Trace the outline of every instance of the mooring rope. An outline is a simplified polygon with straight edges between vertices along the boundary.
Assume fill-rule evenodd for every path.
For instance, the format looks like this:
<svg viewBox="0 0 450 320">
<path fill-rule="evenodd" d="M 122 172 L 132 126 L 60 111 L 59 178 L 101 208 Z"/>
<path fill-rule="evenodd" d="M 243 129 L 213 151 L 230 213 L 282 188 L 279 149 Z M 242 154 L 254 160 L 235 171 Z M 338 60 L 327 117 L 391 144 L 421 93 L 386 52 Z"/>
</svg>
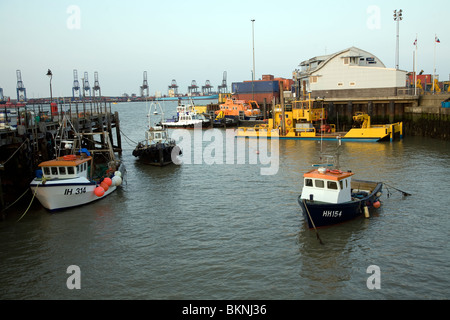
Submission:
<svg viewBox="0 0 450 320">
<path fill-rule="evenodd" d="M 1 212 L 3 212 L 10 208 L 11 207 L 25 195 L 29 190 L 28 187 L 23 194 L 11 204 L 2 210 Z"/>
<path fill-rule="evenodd" d="M 26 210 L 22 215 L 17 221 L 18 222 L 23 218 L 30 208 L 36 195 L 39 185 L 45 182 L 46 181 L 43 177 L 42 183 L 41 181 L 40 183 L 36 185 L 36 188 L 32 198 L 29 204 L 27 209 Z"/>
<path fill-rule="evenodd" d="M 29 139 L 27 137 L 26 140 L 22 143 L 20 147 L 18 147 L 14 153 L 3 163 L 1 164 L 4 165 L 10 160 L 14 157 L 14 156 L 22 147 Z"/>
<path fill-rule="evenodd" d="M 121 134 L 125 136 L 125 138 L 132 142 L 133 142 L 136 146 L 137 142 L 135 142 L 131 139 L 121 130 L 120 129 Z"/>
<path fill-rule="evenodd" d="M 310 221 L 311 221 L 316 233 L 316 236 L 320 243 L 321 244 L 323 245 L 323 243 L 321 239 L 320 238 L 319 234 L 312 218 L 309 212 L 309 210 L 306 204 L 306 203 L 305 199 L 302 199 L 304 206 L 306 209 L 308 215 L 310 219 Z"/>
</svg>

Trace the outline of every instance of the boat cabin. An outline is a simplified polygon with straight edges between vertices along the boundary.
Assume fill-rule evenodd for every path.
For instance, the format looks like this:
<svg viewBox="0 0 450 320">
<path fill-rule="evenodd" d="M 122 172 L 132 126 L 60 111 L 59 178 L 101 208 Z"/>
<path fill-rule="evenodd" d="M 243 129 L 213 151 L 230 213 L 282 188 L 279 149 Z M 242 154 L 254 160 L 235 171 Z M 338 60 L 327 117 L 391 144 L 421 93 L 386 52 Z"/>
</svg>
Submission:
<svg viewBox="0 0 450 320">
<path fill-rule="evenodd" d="M 69 179 L 83 177 L 87 178 L 89 175 L 89 162 L 93 159 L 90 156 L 86 157 L 77 156 L 73 155 L 66 155 L 68 156 L 59 157 L 56 159 L 43 162 L 38 165 L 42 169 L 43 177 L 46 179 Z"/>
<path fill-rule="evenodd" d="M 338 170 L 331 170 L 321 167 L 304 174 L 304 184 L 301 196 L 302 199 L 335 204 L 338 203 L 342 203 L 351 201 L 351 180 L 352 172 L 345 172 Z"/>
<path fill-rule="evenodd" d="M 151 127 L 146 133 L 146 139 L 147 145 L 157 143 L 161 143 L 165 142 L 168 138 L 168 134 L 166 130 L 159 126 L 155 127 Z"/>
</svg>

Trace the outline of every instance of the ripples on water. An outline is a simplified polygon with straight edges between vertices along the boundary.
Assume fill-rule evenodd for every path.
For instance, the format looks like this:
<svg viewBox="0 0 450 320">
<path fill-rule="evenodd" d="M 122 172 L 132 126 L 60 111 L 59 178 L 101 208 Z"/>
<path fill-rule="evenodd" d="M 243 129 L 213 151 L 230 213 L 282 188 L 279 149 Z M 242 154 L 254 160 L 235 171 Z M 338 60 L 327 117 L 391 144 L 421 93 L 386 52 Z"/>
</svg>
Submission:
<svg viewBox="0 0 450 320">
<path fill-rule="evenodd" d="M 446 177 L 450 171 L 450 150 L 447 142 L 409 136 L 403 141 L 392 143 L 342 143 L 340 161 L 342 169 L 350 169 L 361 179 L 382 181 L 413 194 L 405 198 L 392 188 L 384 189 L 381 208 L 368 219 L 360 218 L 345 224 L 318 230 L 324 245 L 320 245 L 314 232 L 306 228 L 297 200 L 302 184 L 302 175 L 318 158 L 320 150 L 333 155 L 336 146 L 335 142 L 293 141 L 280 141 L 280 166 L 277 175 L 261 176 L 261 165 L 235 163 L 219 165 L 194 164 L 156 168 L 140 164 L 131 154 L 136 142 L 144 138 L 146 104 L 130 103 L 113 106 L 120 114 L 122 131 L 123 159 L 127 165 L 128 173 L 124 186 L 107 198 L 90 205 L 54 214 L 49 213 L 36 204 L 23 220 L 16 223 L 24 208 L 19 208 L 0 224 L 0 266 L 1 270 L 0 295 L 2 299 L 297 299 L 449 299 L 450 295 L 448 230 L 449 186 Z M 73 263 L 81 268 L 81 290 L 68 290 L 66 268 Z M 378 265 L 381 270 L 381 290 L 369 290 L 366 285 L 369 265 Z M 166 117 L 174 115 L 175 104 L 166 104 Z"/>
</svg>

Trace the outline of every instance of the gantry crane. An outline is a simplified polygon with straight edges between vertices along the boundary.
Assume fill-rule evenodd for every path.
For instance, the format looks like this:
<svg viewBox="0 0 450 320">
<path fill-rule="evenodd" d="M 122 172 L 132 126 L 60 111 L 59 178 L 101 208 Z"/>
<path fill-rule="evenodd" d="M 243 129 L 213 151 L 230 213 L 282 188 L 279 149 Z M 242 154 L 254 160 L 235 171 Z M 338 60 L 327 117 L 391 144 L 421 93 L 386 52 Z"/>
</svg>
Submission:
<svg viewBox="0 0 450 320">
<path fill-rule="evenodd" d="M 77 92 L 78 98 L 81 99 L 81 94 L 80 85 L 78 79 L 78 74 L 76 69 L 74 69 L 73 72 L 74 77 L 74 81 L 72 90 L 73 96 L 73 100 L 75 100 L 75 92 Z"/>
<path fill-rule="evenodd" d="M 23 84 L 23 83 L 20 70 L 16 70 L 17 80 L 17 101 L 27 101 L 26 92 L 26 90 Z M 19 94 L 23 91 L 23 95 Z"/>
<path fill-rule="evenodd" d="M 146 91 L 145 97 L 148 97 L 149 95 L 149 88 L 147 80 L 147 71 L 144 71 L 143 76 L 143 84 L 144 85 L 140 86 L 141 97 L 144 97 L 144 91 Z"/>
<path fill-rule="evenodd" d="M 84 72 L 83 90 L 83 95 L 85 96 L 87 91 L 89 91 L 89 97 L 91 97 L 92 96 L 91 91 L 91 90 L 88 79 L 88 72 Z"/>
<path fill-rule="evenodd" d="M 168 89 L 171 90 L 173 90 L 174 96 L 177 96 L 178 94 L 178 87 L 177 83 L 175 79 L 172 79 L 171 85 L 169 85 Z"/>
<path fill-rule="evenodd" d="M 210 83 L 210 80 L 206 80 L 205 86 L 202 86 L 202 92 L 204 95 L 208 95 L 212 93 L 212 87 Z"/>
<path fill-rule="evenodd" d="M 96 95 L 96 92 L 98 92 L 98 96 L 101 97 L 101 91 L 98 78 L 98 73 L 96 70 L 94 73 L 94 85 L 93 87 L 94 99 Z"/>
<path fill-rule="evenodd" d="M 221 93 L 226 93 L 228 92 L 227 85 L 227 79 L 226 81 L 227 76 L 227 72 L 225 70 L 223 73 L 223 77 L 222 84 L 218 86 L 218 92 Z"/>
<path fill-rule="evenodd" d="M 192 94 L 192 93 L 196 94 L 198 89 L 198 87 L 195 80 L 192 80 L 191 84 L 192 85 L 188 86 L 188 93 Z"/>
</svg>

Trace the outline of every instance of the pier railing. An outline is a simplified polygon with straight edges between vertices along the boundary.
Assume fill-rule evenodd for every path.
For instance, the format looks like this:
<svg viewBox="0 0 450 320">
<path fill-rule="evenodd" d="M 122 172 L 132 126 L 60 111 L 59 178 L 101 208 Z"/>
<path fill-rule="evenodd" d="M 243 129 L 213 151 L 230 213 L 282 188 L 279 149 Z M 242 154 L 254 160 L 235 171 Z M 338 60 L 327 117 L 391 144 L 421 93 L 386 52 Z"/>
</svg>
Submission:
<svg viewBox="0 0 450 320">
<path fill-rule="evenodd" d="M 5 130 L 10 129 L 15 130 L 15 129 L 27 131 L 30 128 L 37 126 L 40 122 L 56 123 L 60 122 L 66 114 L 72 119 L 90 119 L 96 116 L 111 114 L 111 103 L 107 104 L 106 102 L 84 103 L 69 103 L 56 104 L 30 104 L 4 107 L 0 105 L 0 113 L 2 113 L 4 118 L 1 129 Z"/>
</svg>

